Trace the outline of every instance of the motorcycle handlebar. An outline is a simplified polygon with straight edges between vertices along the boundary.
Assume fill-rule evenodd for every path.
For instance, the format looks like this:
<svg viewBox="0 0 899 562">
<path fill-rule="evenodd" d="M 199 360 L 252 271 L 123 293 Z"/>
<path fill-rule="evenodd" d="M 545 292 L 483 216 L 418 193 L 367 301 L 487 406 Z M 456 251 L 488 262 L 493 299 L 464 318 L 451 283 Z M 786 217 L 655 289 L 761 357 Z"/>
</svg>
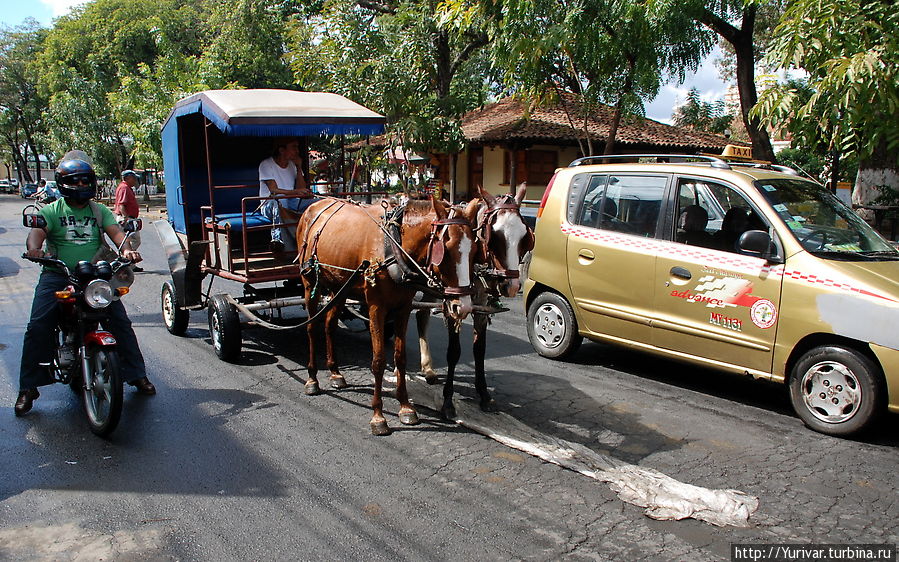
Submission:
<svg viewBox="0 0 899 562">
<path fill-rule="evenodd" d="M 62 268 L 67 276 L 71 276 L 71 271 L 63 261 L 53 257 L 34 257 L 30 256 L 26 253 L 22 253 L 22 257 L 27 260 L 44 265 L 58 266 Z M 120 256 L 111 262 L 114 272 L 125 266 L 131 265 L 132 261 Z"/>
</svg>

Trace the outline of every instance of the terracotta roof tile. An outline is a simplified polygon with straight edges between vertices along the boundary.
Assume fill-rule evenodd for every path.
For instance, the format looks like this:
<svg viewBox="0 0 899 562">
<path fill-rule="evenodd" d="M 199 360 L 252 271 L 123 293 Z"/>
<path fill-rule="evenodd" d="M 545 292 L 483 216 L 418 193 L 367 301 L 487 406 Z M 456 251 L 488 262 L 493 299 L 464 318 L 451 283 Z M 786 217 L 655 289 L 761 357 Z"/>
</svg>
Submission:
<svg viewBox="0 0 899 562">
<path fill-rule="evenodd" d="M 517 141 L 555 143 L 559 141 L 576 142 L 577 135 L 561 102 L 554 107 L 533 109 L 528 119 L 524 119 L 525 107 L 521 101 L 508 97 L 467 114 L 462 117 L 462 129 L 467 141 L 485 144 L 502 144 Z M 623 118 L 616 135 L 616 145 L 652 145 L 669 147 L 720 151 L 726 144 L 739 144 L 718 135 L 664 124 L 650 119 L 635 117 Z M 609 130 L 613 115 L 613 108 L 603 105 L 598 108 L 587 122 L 588 130 L 594 141 L 604 142 Z M 584 119 L 577 120 L 579 105 L 572 96 L 566 96 L 564 103 L 579 130 Z"/>
</svg>

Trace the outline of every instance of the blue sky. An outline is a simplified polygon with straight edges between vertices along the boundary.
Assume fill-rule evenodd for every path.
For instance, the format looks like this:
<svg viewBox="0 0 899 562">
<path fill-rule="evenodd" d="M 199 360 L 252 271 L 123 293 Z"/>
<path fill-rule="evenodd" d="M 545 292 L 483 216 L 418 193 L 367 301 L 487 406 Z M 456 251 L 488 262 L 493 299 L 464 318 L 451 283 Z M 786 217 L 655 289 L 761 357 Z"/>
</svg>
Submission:
<svg viewBox="0 0 899 562">
<path fill-rule="evenodd" d="M 721 81 L 713 62 L 718 50 L 706 59 L 696 73 L 690 74 L 683 84 L 670 83 L 663 86 L 655 99 L 646 104 L 646 115 L 650 118 L 668 123 L 675 106 L 683 101 L 690 88 L 696 87 L 704 100 L 709 102 L 723 99 L 727 85 Z M 0 0 L 0 24 L 11 26 L 19 25 L 27 17 L 33 17 L 45 26 L 50 26 L 53 18 L 67 13 L 72 6 L 81 4 L 85 0 Z"/>
<path fill-rule="evenodd" d="M 74 5 L 80 4 L 84 0 L 0 0 L 0 24 L 12 27 L 20 24 L 28 17 L 32 17 L 38 20 L 43 26 L 49 26 L 53 18 L 65 14 Z"/>
</svg>

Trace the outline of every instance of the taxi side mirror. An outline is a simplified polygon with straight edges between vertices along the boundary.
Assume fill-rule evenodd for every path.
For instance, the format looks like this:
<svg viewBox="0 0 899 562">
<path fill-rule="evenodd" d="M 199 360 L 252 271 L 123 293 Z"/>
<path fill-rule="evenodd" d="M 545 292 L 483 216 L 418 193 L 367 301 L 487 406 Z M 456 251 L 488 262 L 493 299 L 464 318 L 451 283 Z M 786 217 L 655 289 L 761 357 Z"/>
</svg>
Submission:
<svg viewBox="0 0 899 562">
<path fill-rule="evenodd" d="M 23 226 L 30 228 L 38 228 L 43 229 L 47 227 L 47 222 L 45 218 L 41 215 L 37 213 L 31 214 L 23 214 Z"/>
<path fill-rule="evenodd" d="M 768 232 L 757 230 L 750 230 L 741 235 L 738 242 L 738 247 L 741 253 L 771 261 L 775 261 L 779 262 L 780 260 L 776 258 L 776 248 Z"/>
</svg>

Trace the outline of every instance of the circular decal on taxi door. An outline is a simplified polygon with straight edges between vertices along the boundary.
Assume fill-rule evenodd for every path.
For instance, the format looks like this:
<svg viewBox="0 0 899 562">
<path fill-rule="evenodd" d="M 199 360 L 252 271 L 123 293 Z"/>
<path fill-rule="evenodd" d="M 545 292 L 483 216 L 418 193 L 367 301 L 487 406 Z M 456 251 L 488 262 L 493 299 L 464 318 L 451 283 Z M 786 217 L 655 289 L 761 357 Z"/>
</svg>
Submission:
<svg viewBox="0 0 899 562">
<path fill-rule="evenodd" d="M 760 328 L 765 329 L 770 328 L 776 322 L 777 312 L 774 303 L 766 299 L 760 299 L 751 306 L 750 312 L 750 316 L 753 323 Z"/>
</svg>

